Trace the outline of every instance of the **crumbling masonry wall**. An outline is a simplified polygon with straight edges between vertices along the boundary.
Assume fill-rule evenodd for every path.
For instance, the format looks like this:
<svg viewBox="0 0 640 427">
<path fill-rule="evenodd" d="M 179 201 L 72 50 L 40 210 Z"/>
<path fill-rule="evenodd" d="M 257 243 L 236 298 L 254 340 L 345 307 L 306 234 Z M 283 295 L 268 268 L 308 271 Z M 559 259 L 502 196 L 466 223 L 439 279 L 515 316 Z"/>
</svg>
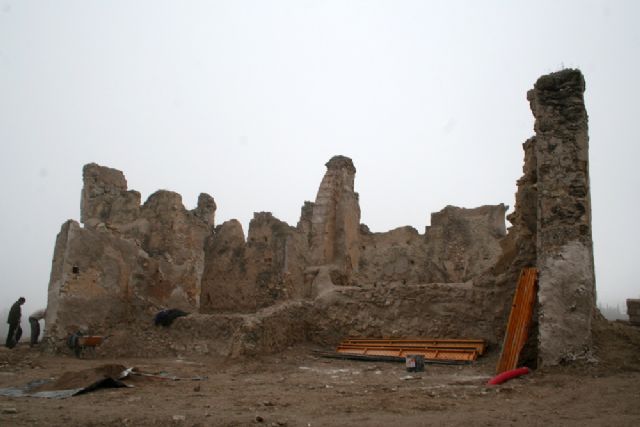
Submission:
<svg viewBox="0 0 640 427">
<path fill-rule="evenodd" d="M 255 213 L 250 225 L 246 242 L 241 224 L 235 220 L 228 221 L 217 227 L 214 234 L 209 238 L 205 247 L 205 268 L 203 272 L 200 311 L 204 313 L 250 313 L 288 299 L 298 299 L 308 296 L 309 291 L 304 288 L 304 270 L 309 246 L 304 235 L 267 212 Z"/>
<path fill-rule="evenodd" d="M 523 144 L 525 156 L 522 179 L 518 180 L 514 212 L 507 217 L 513 226 L 505 231 L 505 204 L 488 205 L 470 209 L 450 206 L 432 215 L 424 234 L 409 226 L 374 234 L 360 219 L 359 195 L 355 191 L 356 169 L 351 159 L 338 155 L 329 160 L 314 202 L 305 202 L 295 228 L 265 212 L 254 213 L 246 238 L 241 224 L 233 219 L 215 227 L 216 204 L 211 196 L 202 193 L 194 210 L 186 211 L 178 194 L 163 190 L 155 193 L 141 206 L 139 193 L 128 189 L 122 172 L 91 163 L 84 168 L 80 224 L 72 220 L 64 224 L 56 242 L 49 291 L 47 334 L 56 339 L 76 330 L 113 335 L 105 347 L 122 354 L 124 342 L 145 342 L 146 349 L 159 354 L 173 350 L 234 355 L 276 351 L 303 339 L 327 346 L 337 344 L 344 336 L 414 336 L 484 338 L 491 344 L 501 344 L 518 275 L 523 267 L 535 266 L 540 270 L 538 304 L 529 351 L 542 365 L 551 365 L 590 354 L 590 325 L 595 300 L 588 172 L 587 118 L 583 103 L 584 79 L 578 70 L 565 70 L 540 78 L 528 95 L 535 118 L 535 135 Z M 170 336 L 148 328 L 155 311 L 172 306 L 198 314 L 178 319 Z M 130 355 L 140 353 L 135 348 L 124 346 Z"/>
<path fill-rule="evenodd" d="M 527 347 L 539 366 L 550 366 L 580 358 L 589 358 L 592 349 L 591 324 L 595 310 L 595 286 L 589 178 L 587 117 L 583 95 L 585 88 L 584 78 L 579 70 L 568 69 L 540 77 L 527 95 L 535 120 L 535 136 L 526 141 L 523 146 L 525 153 L 523 175 L 518 181 L 515 209 L 508 219 L 513 224 L 502 243 L 503 253 L 494 270 L 497 283 L 515 282 L 522 267 L 537 267 L 539 272 L 537 303 L 531 337 Z"/>
<path fill-rule="evenodd" d="M 591 211 L 589 177 L 587 116 L 583 96 L 585 84 L 582 74 L 576 70 L 564 70 L 540 78 L 528 95 L 535 121 L 536 136 L 532 141 L 536 162 L 537 186 L 537 265 L 539 272 L 539 358 L 544 365 L 551 365 L 589 355 L 591 348 L 591 322 L 595 308 L 595 282 L 591 222 Z"/>
<path fill-rule="evenodd" d="M 139 192 L 127 190 L 126 180 L 121 171 L 89 163 L 83 170 L 84 186 L 82 192 L 81 217 L 84 227 L 72 220 L 64 224 L 56 240 L 48 296 L 48 306 L 46 320 L 48 336 L 59 339 L 76 330 L 100 331 L 147 317 L 162 307 L 172 306 L 194 312 L 199 306 L 201 280 L 204 264 L 204 241 L 212 234 L 216 206 L 212 197 L 204 193 L 199 196 L 198 205 L 193 211 L 186 211 L 179 194 L 164 190 L 153 193 L 141 207 Z"/>
<path fill-rule="evenodd" d="M 331 264 L 345 271 L 357 271 L 359 258 L 358 239 L 360 220 L 359 196 L 354 190 L 354 183 L 356 170 L 351 159 L 341 156 L 335 156 L 326 164 L 327 171 L 320 185 L 312 211 L 310 239 L 312 262 L 315 266 Z"/>
</svg>

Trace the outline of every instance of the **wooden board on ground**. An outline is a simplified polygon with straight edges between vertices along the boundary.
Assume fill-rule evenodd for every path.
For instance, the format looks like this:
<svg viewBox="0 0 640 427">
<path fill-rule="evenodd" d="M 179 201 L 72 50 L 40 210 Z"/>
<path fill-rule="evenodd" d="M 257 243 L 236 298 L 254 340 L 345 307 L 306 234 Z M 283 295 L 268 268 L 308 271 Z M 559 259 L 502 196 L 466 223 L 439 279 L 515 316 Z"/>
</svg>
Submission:
<svg viewBox="0 0 640 427">
<path fill-rule="evenodd" d="M 343 354 L 404 357 L 408 355 L 422 355 L 428 360 L 471 361 L 476 360 L 479 355 L 483 354 L 486 348 L 485 340 L 447 339 L 415 338 L 384 338 L 380 339 L 364 338 L 348 338 L 339 345 L 336 351 Z"/>
</svg>

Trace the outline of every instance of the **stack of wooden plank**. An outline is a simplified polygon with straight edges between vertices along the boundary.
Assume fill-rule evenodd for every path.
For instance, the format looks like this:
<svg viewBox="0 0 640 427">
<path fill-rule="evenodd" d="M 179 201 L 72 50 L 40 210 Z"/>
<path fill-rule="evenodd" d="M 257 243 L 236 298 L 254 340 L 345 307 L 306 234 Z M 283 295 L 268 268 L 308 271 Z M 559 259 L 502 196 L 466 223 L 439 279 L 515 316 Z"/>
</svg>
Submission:
<svg viewBox="0 0 640 427">
<path fill-rule="evenodd" d="M 361 338 L 347 338 L 337 348 L 337 353 L 360 355 L 405 357 L 407 355 L 422 355 L 428 360 L 474 361 L 480 355 L 484 354 L 486 347 L 486 341 L 477 339 L 445 339 L 411 338 L 394 339 L 390 338 L 377 339 Z"/>
<path fill-rule="evenodd" d="M 531 267 L 522 269 L 519 279 L 514 297 L 505 335 L 501 356 L 497 366 L 496 373 L 498 374 L 514 369 L 518 366 L 520 355 L 529 337 L 529 331 L 536 300 L 538 271 L 534 268 Z"/>
</svg>

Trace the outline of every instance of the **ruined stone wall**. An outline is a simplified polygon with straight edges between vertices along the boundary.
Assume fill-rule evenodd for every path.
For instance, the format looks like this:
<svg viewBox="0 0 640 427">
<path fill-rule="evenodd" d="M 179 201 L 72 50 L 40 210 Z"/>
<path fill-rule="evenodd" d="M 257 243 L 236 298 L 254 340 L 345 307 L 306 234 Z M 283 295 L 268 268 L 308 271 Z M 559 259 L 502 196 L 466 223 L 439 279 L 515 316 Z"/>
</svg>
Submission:
<svg viewBox="0 0 640 427">
<path fill-rule="evenodd" d="M 587 118 L 583 95 L 585 88 L 584 78 L 578 70 L 564 70 L 540 78 L 528 95 L 535 121 L 536 136 L 533 144 L 537 163 L 537 238 L 536 247 L 539 276 L 539 356 L 542 364 L 551 365 L 588 355 L 591 350 L 591 322 L 595 308 L 595 282 L 591 222 L 590 187 L 589 183 Z"/>
<path fill-rule="evenodd" d="M 515 205 L 514 210 L 507 218 L 512 225 L 509 229 L 507 237 L 501 241 L 503 253 L 495 268 L 495 274 L 507 273 L 509 280 L 517 280 L 520 270 L 525 267 L 533 267 L 536 263 L 537 207 L 537 162 L 535 148 L 535 136 L 523 143 L 524 156 L 523 175 L 517 182 L 517 191 L 515 197 Z"/>
<path fill-rule="evenodd" d="M 369 284 L 380 286 L 395 282 L 407 284 L 425 283 L 424 267 L 427 263 L 425 237 L 412 227 L 402 227 L 383 233 L 372 233 L 364 226 L 360 236 L 360 247 L 361 253 L 356 281 L 358 285 L 365 286 Z"/>
<path fill-rule="evenodd" d="M 237 220 L 230 220 L 216 227 L 214 235 L 207 240 L 205 251 L 205 268 L 203 272 L 201 295 L 201 311 L 205 313 L 220 311 L 234 311 L 243 312 L 255 310 L 256 304 L 255 299 L 252 294 L 255 287 L 248 281 L 245 238 L 242 226 Z"/>
<path fill-rule="evenodd" d="M 428 261 L 427 269 L 428 273 L 427 282 L 466 282 L 479 276 L 494 265 L 501 254 L 500 240 L 506 236 L 505 221 L 505 205 L 484 206 L 473 209 L 467 209 L 448 206 L 440 212 L 432 214 L 431 225 L 426 232 L 425 239 L 427 244 L 426 253 Z"/>
<path fill-rule="evenodd" d="M 528 353 L 533 353 L 539 366 L 548 366 L 590 356 L 591 348 L 591 324 L 595 308 L 595 287 L 588 163 L 587 115 L 584 104 L 583 93 L 585 89 L 584 79 L 579 70 L 565 70 L 541 77 L 527 95 L 535 120 L 534 128 L 536 135 L 524 143 L 525 158 L 522 177 L 518 182 L 515 211 L 508 218 L 513 225 L 502 243 L 503 255 L 494 269 L 497 283 L 515 282 L 521 269 L 528 266 L 536 266 L 539 272 L 537 303 L 530 340 L 527 344 Z"/>
<path fill-rule="evenodd" d="M 110 233 L 81 227 L 77 222 L 69 220 L 63 226 L 56 240 L 51 276 L 48 293 L 48 302 L 46 315 L 47 335 L 59 339 L 64 338 L 68 333 L 80 330 L 101 330 L 131 319 L 130 315 L 133 308 L 133 297 L 138 277 L 145 277 L 149 274 L 144 268 L 148 266 L 149 258 L 134 242 L 116 237 Z"/>
<path fill-rule="evenodd" d="M 627 316 L 628 314 L 630 324 L 637 326 L 640 326 L 640 299 L 626 299 L 627 311 Z"/>
<path fill-rule="evenodd" d="M 189 334 L 171 335 L 174 340 L 198 339 L 190 344 L 175 344 L 175 349 L 216 349 L 231 355 L 275 351 L 300 339 L 333 346 L 345 336 L 414 336 L 483 338 L 496 345 L 502 340 L 518 276 L 522 267 L 535 266 L 539 269 L 539 300 L 528 350 L 546 366 L 588 355 L 590 347 L 590 323 L 595 301 L 589 191 L 587 119 L 583 101 L 584 81 L 579 71 L 566 70 L 540 78 L 528 95 L 536 121 L 536 135 L 524 143 L 525 159 L 508 235 L 505 230 L 503 203 L 470 209 L 449 206 L 434 214 L 423 235 L 410 226 L 373 234 L 360 220 L 359 198 L 354 186 L 356 169 L 349 157 L 337 156 L 330 159 L 314 202 L 305 202 L 296 228 L 264 212 L 254 213 L 246 238 L 240 222 L 232 219 L 214 228 L 216 205 L 212 197 L 202 193 L 194 210 L 185 210 L 180 195 L 161 189 L 140 206 L 140 194 L 129 190 L 122 172 L 90 163 L 84 168 L 81 213 L 84 228 L 72 220 L 64 224 L 56 242 L 49 292 L 46 332 L 57 338 L 80 328 L 104 334 L 111 332 L 124 334 L 112 342 L 127 342 L 126 327 L 148 321 L 159 308 L 174 307 L 201 312 L 197 316 L 181 318 L 176 328 Z"/>
<path fill-rule="evenodd" d="M 504 205 L 488 206 L 475 209 L 448 207 L 433 216 L 431 225 L 423 235 L 408 226 L 385 233 L 372 233 L 361 223 L 358 196 L 354 189 L 355 169 L 351 160 L 341 155 L 330 159 L 314 203 L 305 202 L 297 227 L 292 227 L 267 212 L 256 213 L 250 224 L 246 241 L 241 224 L 233 219 L 213 229 L 216 205 L 210 196 L 201 194 L 196 210 L 186 211 L 179 194 L 164 190 L 153 193 L 141 207 L 139 193 L 128 190 L 124 175 L 119 171 L 94 164 L 87 165 L 83 170 L 82 215 L 84 229 L 72 222 L 65 225 L 57 242 L 49 296 L 49 322 L 55 335 L 60 336 L 78 329 L 100 331 L 122 327 L 137 318 L 149 319 L 159 308 L 174 307 L 214 315 L 239 313 L 268 315 L 269 309 L 289 301 L 312 300 L 332 301 L 340 292 L 349 292 L 352 302 L 341 308 L 343 316 L 331 316 L 337 308 L 322 303 L 317 305 L 327 310 L 323 318 L 315 318 L 318 310 L 307 310 L 297 321 L 311 328 L 331 322 L 335 331 L 344 331 L 364 314 L 350 309 L 359 305 L 358 298 L 366 299 L 367 315 L 391 326 L 379 329 L 379 333 L 390 333 L 402 325 L 415 322 L 418 311 L 405 307 L 398 312 L 399 301 L 381 305 L 374 301 L 391 299 L 394 292 L 425 293 L 409 300 L 432 301 L 443 298 L 443 287 L 414 287 L 429 282 L 450 283 L 466 296 L 473 294 L 473 279 L 494 264 L 500 250 L 499 243 L 504 234 Z M 422 303 L 418 309 L 430 321 L 429 333 L 441 335 L 452 329 L 467 331 L 462 313 L 469 311 L 471 300 L 453 301 L 445 320 L 435 320 L 441 309 L 431 310 Z M 327 339 L 326 334 L 308 333 L 307 339 L 318 341 Z M 484 325 L 484 336 L 492 336 L 491 327 L 475 320 L 469 324 Z M 365 323 L 357 327 L 359 331 L 369 330 Z M 490 306 L 491 299 L 482 298 Z M 88 245 L 92 251 L 81 250 Z"/>
<path fill-rule="evenodd" d="M 127 190 L 127 183 L 121 171 L 89 163 L 83 170 L 84 187 L 82 191 L 81 216 L 84 228 L 74 221 L 65 222 L 56 241 L 48 294 L 47 333 L 56 339 L 76 330 L 101 331 L 131 322 L 135 317 L 148 316 L 161 308 L 176 307 L 191 311 L 197 310 L 199 305 L 201 276 L 204 268 L 204 241 L 212 232 L 216 206 L 212 198 L 204 193 L 200 195 L 197 208 L 190 212 L 185 209 L 179 194 L 167 191 L 157 191 L 140 207 L 140 193 Z"/>
<path fill-rule="evenodd" d="M 173 192 L 163 190 L 153 193 L 141 208 L 140 220 L 124 233 L 124 237 L 140 242 L 142 249 L 154 260 L 155 268 L 151 285 L 143 295 L 148 295 L 157 306 L 179 307 L 191 311 L 198 308 L 201 291 L 201 278 L 204 267 L 204 248 L 205 240 L 213 231 L 211 225 L 196 215 L 203 209 L 201 204 L 193 211 L 189 211 L 184 208 L 181 196 Z M 199 202 L 210 205 L 213 201 L 209 195 L 200 195 Z"/>
<path fill-rule="evenodd" d="M 81 208 L 80 221 L 88 228 L 95 228 L 99 225 L 108 224 L 113 227 L 133 222 L 138 218 L 141 199 L 140 193 L 136 191 L 128 191 L 125 176 L 121 171 L 92 163 L 84 166 L 83 171 L 83 188 L 81 194 Z"/>
<path fill-rule="evenodd" d="M 506 234 L 505 225 L 505 206 L 501 204 L 470 209 L 449 206 L 437 213 L 432 214 L 431 223 L 423 236 L 411 227 L 401 227 L 385 233 L 371 233 L 365 228 L 361 231 L 360 240 L 361 250 L 359 270 L 355 280 L 361 284 L 374 283 L 382 284 L 396 282 L 407 284 L 430 283 L 461 283 L 473 280 L 494 266 L 502 253 L 500 242 Z"/>
<path fill-rule="evenodd" d="M 307 264 L 308 243 L 303 233 L 281 221 L 268 212 L 255 213 L 250 225 L 246 243 L 241 225 L 235 220 L 226 222 L 210 237 L 206 250 L 205 268 L 202 281 L 202 298 L 201 311 L 205 313 L 224 312 L 252 312 L 287 299 L 308 297 L 309 291 L 305 287 L 304 270 Z"/>
<path fill-rule="evenodd" d="M 502 247 L 502 255 L 492 270 L 492 274 L 485 279 L 489 284 L 494 286 L 504 302 L 503 309 L 503 317 L 505 325 L 511 309 L 510 303 L 513 299 L 517 283 L 522 269 L 528 267 L 536 267 L 537 260 L 536 249 L 537 219 L 537 167 L 536 154 L 534 149 L 535 137 L 532 137 L 523 144 L 524 156 L 523 175 L 517 182 L 517 191 L 515 197 L 515 209 L 507 218 L 512 225 L 509 229 L 507 235 L 500 243 Z M 521 354 L 520 360 L 532 368 L 537 367 L 538 359 L 538 306 L 536 297 L 536 304 L 529 332 L 529 338 Z M 505 328 L 500 326 L 500 340 L 502 341 Z"/>
<path fill-rule="evenodd" d="M 310 238 L 312 263 L 317 266 L 331 264 L 347 272 L 357 270 L 359 259 L 359 249 L 358 242 L 360 222 L 360 211 L 358 195 L 354 190 L 354 182 L 356 170 L 351 159 L 341 156 L 335 156 L 326 164 L 327 171 L 320 185 L 312 211 L 311 222 L 311 233 Z"/>
<path fill-rule="evenodd" d="M 341 287 L 316 299 L 307 317 L 309 339 L 321 345 L 334 346 L 347 336 L 360 337 L 408 337 L 483 338 L 493 345 L 498 343 L 500 329 L 496 326 L 503 321 L 502 307 L 493 290 L 475 286 L 471 283 L 430 283 L 409 285 L 400 283 L 392 283 L 385 286 L 357 287 Z"/>
</svg>

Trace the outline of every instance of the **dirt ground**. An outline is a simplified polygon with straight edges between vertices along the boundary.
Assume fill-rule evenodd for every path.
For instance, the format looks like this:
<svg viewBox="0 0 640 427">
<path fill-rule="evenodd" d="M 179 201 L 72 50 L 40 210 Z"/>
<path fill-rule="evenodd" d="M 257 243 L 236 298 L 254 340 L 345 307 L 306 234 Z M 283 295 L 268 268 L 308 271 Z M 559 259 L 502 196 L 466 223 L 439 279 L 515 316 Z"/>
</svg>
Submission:
<svg viewBox="0 0 640 427">
<path fill-rule="evenodd" d="M 136 368 L 147 373 L 166 374 L 184 379 L 172 380 L 136 376 L 128 382 L 134 387 L 101 389 L 65 399 L 25 397 L 0 397 L 0 426 L 7 426 L 262 426 L 296 426 L 535 425 L 640 426 L 640 329 L 617 323 L 601 322 L 594 333 L 597 360 L 537 371 L 499 386 L 485 386 L 497 363 L 498 350 L 494 349 L 470 366 L 444 366 L 428 365 L 423 373 L 408 373 L 402 363 L 347 361 L 317 357 L 311 352 L 315 347 L 308 345 L 295 346 L 282 353 L 252 358 L 228 359 L 216 357 L 181 355 L 169 358 L 94 358 L 77 359 L 70 355 L 50 355 L 22 344 L 12 350 L 0 348 L 0 388 L 20 386 L 37 379 L 59 379 L 64 373 L 113 363 Z"/>
</svg>

